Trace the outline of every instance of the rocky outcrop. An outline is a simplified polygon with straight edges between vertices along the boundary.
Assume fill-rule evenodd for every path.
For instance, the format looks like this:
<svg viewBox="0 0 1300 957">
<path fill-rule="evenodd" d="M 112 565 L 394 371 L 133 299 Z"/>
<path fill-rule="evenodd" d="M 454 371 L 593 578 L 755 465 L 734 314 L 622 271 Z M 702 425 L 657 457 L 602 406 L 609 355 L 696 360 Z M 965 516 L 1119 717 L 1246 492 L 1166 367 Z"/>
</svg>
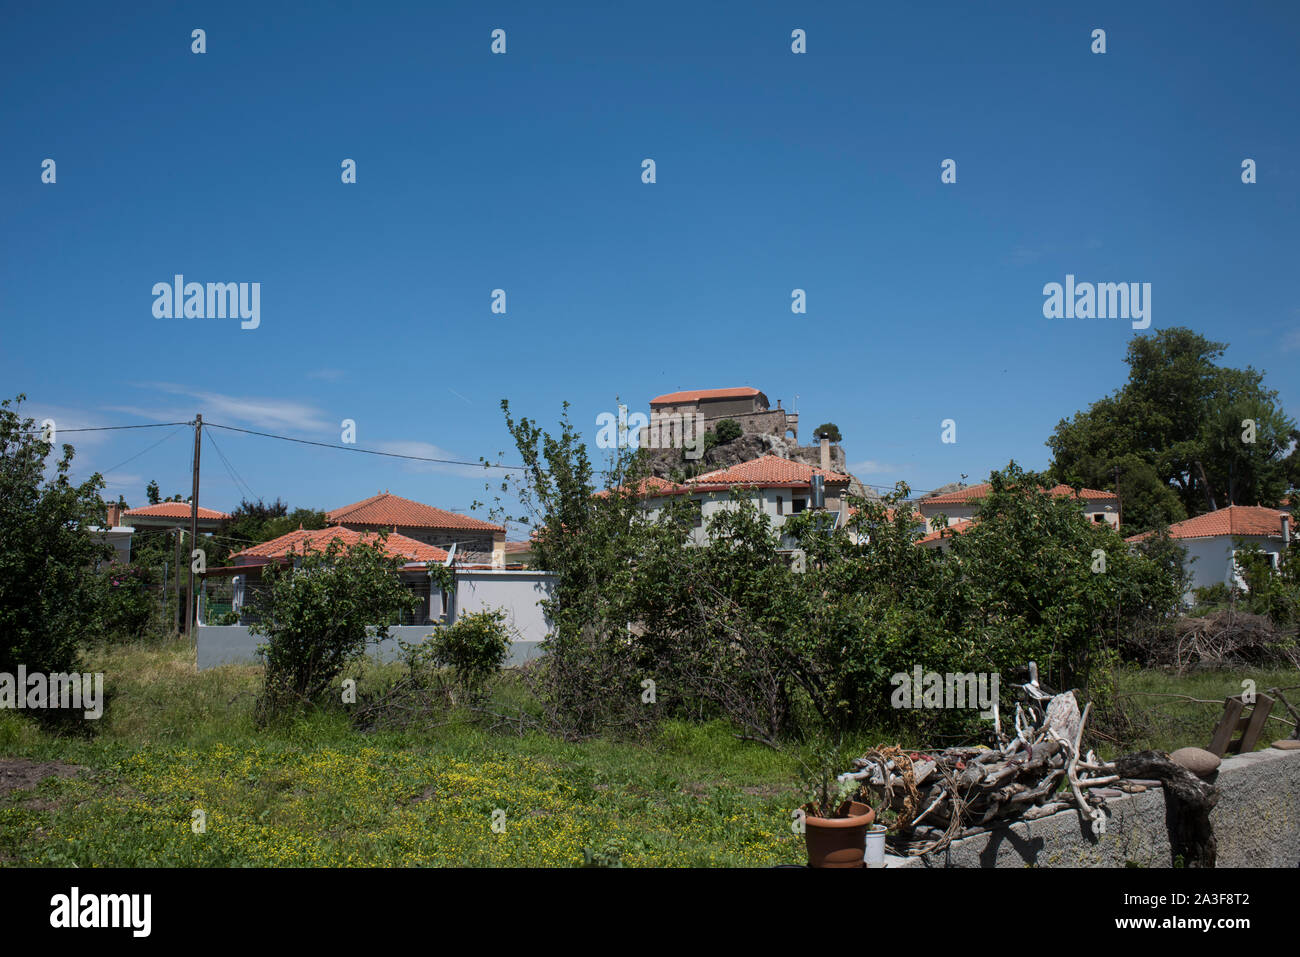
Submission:
<svg viewBox="0 0 1300 957">
<path fill-rule="evenodd" d="M 816 466 L 821 464 L 821 446 L 799 446 L 792 438 L 766 433 L 749 433 L 708 450 L 698 461 L 685 459 L 682 449 L 645 449 L 651 474 L 666 479 L 689 477 L 711 471 L 726 468 L 767 455 L 771 455 Z M 832 444 L 829 449 L 831 470 L 850 474 L 849 493 L 873 499 L 880 497 L 848 472 L 843 447 Z"/>
</svg>

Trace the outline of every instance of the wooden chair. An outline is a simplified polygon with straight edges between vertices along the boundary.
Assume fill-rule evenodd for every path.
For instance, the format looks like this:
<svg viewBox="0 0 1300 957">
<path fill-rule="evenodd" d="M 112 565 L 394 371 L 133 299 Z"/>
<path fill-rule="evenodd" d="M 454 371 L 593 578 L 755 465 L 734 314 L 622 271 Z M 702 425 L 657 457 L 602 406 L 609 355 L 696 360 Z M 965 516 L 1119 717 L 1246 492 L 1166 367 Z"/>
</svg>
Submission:
<svg viewBox="0 0 1300 957">
<path fill-rule="evenodd" d="M 1274 702 L 1267 694 L 1255 694 L 1253 702 L 1247 702 L 1243 694 L 1225 698 L 1224 710 L 1207 749 L 1219 757 L 1229 754 L 1247 753 L 1254 750 Z M 1233 740 L 1239 731 L 1241 736 Z"/>
</svg>

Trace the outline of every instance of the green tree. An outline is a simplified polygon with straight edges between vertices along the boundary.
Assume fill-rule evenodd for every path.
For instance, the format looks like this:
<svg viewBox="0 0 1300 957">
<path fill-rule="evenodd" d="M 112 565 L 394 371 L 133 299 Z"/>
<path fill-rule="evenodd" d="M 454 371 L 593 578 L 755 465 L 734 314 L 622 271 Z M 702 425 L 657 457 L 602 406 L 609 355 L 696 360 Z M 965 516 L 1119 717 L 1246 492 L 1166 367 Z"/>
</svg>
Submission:
<svg viewBox="0 0 1300 957">
<path fill-rule="evenodd" d="M 1296 423 L 1281 410 L 1276 392 L 1264 387 L 1262 372 L 1219 366 L 1226 344 L 1211 341 L 1187 328 L 1176 327 L 1131 340 L 1126 359 L 1130 374 L 1124 386 L 1071 418 L 1060 422 L 1047 443 L 1054 455 L 1050 474 L 1055 482 L 1120 491 L 1125 527 L 1142 531 L 1231 504 L 1276 506 L 1297 468 Z"/>
<path fill-rule="evenodd" d="M 1004 674 L 1034 659 L 1045 682 L 1059 689 L 1082 687 L 1098 691 L 1111 664 L 1111 653 L 1137 623 L 1167 619 L 1176 614 L 1182 597 L 1181 581 L 1172 572 L 1177 563 L 1166 554 L 1131 549 L 1107 524 L 1087 521 L 1077 498 L 1044 492 L 1045 477 L 1022 471 L 1013 463 L 990 477 L 991 491 L 981 504 L 976 525 L 954 538 L 945 561 L 941 588 L 947 628 L 967 635 L 971 657 Z"/>
<path fill-rule="evenodd" d="M 814 438 L 818 439 L 825 438 L 832 442 L 838 442 L 842 441 L 842 435 L 836 424 L 827 422 L 817 427 L 813 432 Z"/>
<path fill-rule="evenodd" d="M 290 510 L 286 503 L 278 498 L 273 502 L 267 503 L 260 499 L 253 501 L 243 499 L 219 534 L 207 542 L 209 562 L 217 563 L 226 561 L 231 554 L 278 537 L 298 529 L 317 530 L 326 528 L 328 523 L 325 513 L 320 510 L 300 507 Z"/>
<path fill-rule="evenodd" d="M 94 538 L 88 528 L 104 524 L 107 513 L 98 493 L 105 487 L 98 472 L 77 486 L 69 478 L 75 449 L 64 443 L 59 459 L 51 461 L 53 446 L 37 431 L 35 420 L 20 416 L 19 409 L 26 397 L 20 394 L 13 400 L 0 400 L 0 672 L 13 673 L 19 663 L 33 671 L 64 672 L 76 670 L 82 646 L 98 632 L 100 580 L 91 570 L 112 557 L 112 548 Z"/>
<path fill-rule="evenodd" d="M 558 431 L 553 434 L 528 417 L 514 418 L 505 399 L 500 406 L 524 467 L 521 475 L 504 478 L 498 489 L 501 495 L 514 494 L 526 513 L 514 519 L 535 528 L 533 553 L 537 564 L 554 575 L 551 596 L 542 603 L 551 624 L 535 687 L 551 730 L 573 740 L 606 730 L 633 733 L 656 721 L 655 711 L 640 704 L 643 659 L 628 636 L 628 625 L 636 619 L 629 600 L 633 570 L 648 523 L 639 492 L 645 479 L 644 457 L 624 449 L 614 450 L 603 474 L 598 476 L 564 403 Z M 506 520 L 499 498 L 493 515 Z M 685 531 L 668 524 L 682 538 Z"/>
<path fill-rule="evenodd" d="M 598 476 L 566 414 L 556 435 L 527 419 L 515 420 L 502 404 L 525 468 L 517 484 L 503 481 L 502 493 L 515 489 L 535 521 L 540 565 L 555 573 L 554 592 L 545 605 L 552 624 L 535 686 L 552 729 L 570 737 L 643 731 L 665 716 L 728 719 L 743 737 L 775 745 L 807 733 L 819 735 L 898 726 L 920 733 L 970 733 L 976 711 L 894 709 L 894 676 L 916 666 L 942 673 L 991 672 L 1001 675 L 1009 697 L 1014 677 L 1032 659 L 1053 687 L 1088 687 L 1095 701 L 1106 696 L 1116 639 L 1135 624 L 1172 615 L 1182 591 L 1172 576 L 1178 561 L 1129 548 L 1109 527 L 1087 521 L 1078 500 L 1042 492 L 1041 479 L 1012 465 L 990 477 L 993 488 L 975 525 L 943 552 L 917 546 L 917 524 L 903 484 L 880 502 L 856 498 L 847 523 L 828 522 L 828 513 L 808 510 L 775 527 L 774 517 L 757 508 L 752 490 L 737 489 L 708 516 L 702 540 L 695 540 L 698 502 L 644 482 L 637 462 L 615 452 L 607 469 Z M 647 680 L 654 682 L 653 707 L 644 698 Z"/>
</svg>

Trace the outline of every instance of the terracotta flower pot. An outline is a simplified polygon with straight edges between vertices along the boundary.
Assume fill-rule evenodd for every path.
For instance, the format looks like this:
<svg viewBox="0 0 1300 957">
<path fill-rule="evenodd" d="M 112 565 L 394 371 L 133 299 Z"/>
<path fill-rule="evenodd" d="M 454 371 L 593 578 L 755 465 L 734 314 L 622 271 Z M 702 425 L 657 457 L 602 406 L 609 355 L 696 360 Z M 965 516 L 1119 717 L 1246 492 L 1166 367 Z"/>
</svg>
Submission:
<svg viewBox="0 0 1300 957">
<path fill-rule="evenodd" d="M 864 868 L 865 843 L 867 830 L 874 820 L 874 810 L 867 805 L 853 801 L 848 808 L 849 816 L 837 818 L 825 818 L 806 815 L 804 819 L 807 850 L 809 866 L 815 868 Z"/>
</svg>

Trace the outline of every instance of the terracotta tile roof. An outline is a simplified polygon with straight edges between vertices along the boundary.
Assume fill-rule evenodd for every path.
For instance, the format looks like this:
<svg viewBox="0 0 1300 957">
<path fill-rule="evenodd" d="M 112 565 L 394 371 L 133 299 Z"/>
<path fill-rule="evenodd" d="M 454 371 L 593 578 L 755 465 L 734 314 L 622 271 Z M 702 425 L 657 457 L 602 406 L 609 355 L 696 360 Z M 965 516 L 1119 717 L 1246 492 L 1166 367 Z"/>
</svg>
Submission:
<svg viewBox="0 0 1300 957">
<path fill-rule="evenodd" d="M 307 550 L 324 552 L 332 541 L 338 541 L 347 550 L 360 542 L 375 543 L 379 540 L 379 533 L 369 531 L 363 532 L 336 526 L 317 530 L 299 529 L 231 555 L 231 559 L 278 559 L 287 557 L 292 552 L 301 555 Z M 420 562 L 445 561 L 449 555 L 446 551 L 390 531 L 382 547 L 387 555 Z"/>
<path fill-rule="evenodd" d="M 926 523 L 926 519 L 914 510 L 911 510 L 911 516 L 914 520 L 916 525 L 922 525 Z M 897 513 L 897 509 L 886 508 L 885 515 L 887 521 L 893 522 Z M 847 511 L 848 517 L 852 518 L 858 514 L 859 510 L 855 507 L 850 507 Z"/>
<path fill-rule="evenodd" d="M 1169 536 L 1174 539 L 1204 538 L 1222 536 L 1256 536 L 1281 537 L 1281 516 L 1285 513 L 1281 510 L 1252 506 L 1230 506 L 1169 525 Z M 1127 538 L 1128 542 L 1142 541 L 1153 533 L 1147 532 Z"/>
<path fill-rule="evenodd" d="M 922 545 L 941 540 L 942 538 L 953 537 L 947 533 L 962 534 L 966 533 L 978 523 L 974 520 L 955 520 L 950 522 L 946 529 L 938 530 L 929 533 L 917 540 L 914 544 Z"/>
<path fill-rule="evenodd" d="M 674 494 L 686 491 L 685 487 L 656 476 L 648 476 L 638 481 L 634 489 L 629 489 L 641 497 L 656 495 Z M 610 494 L 610 490 L 604 489 L 594 494 L 598 497 L 605 497 Z M 619 490 L 628 489 L 628 486 L 619 486 Z"/>
<path fill-rule="evenodd" d="M 772 455 L 765 455 L 730 467 L 709 472 L 688 480 L 685 484 L 692 489 L 704 489 L 727 488 L 738 485 L 793 487 L 809 485 L 813 474 L 821 474 L 827 484 L 850 482 L 850 476 Z"/>
<path fill-rule="evenodd" d="M 748 387 L 681 391 L 662 395 L 652 399 L 649 403 L 651 407 L 663 404 L 677 404 L 702 400 L 720 398 L 737 398 L 758 396 L 762 394 L 759 390 Z"/>
<path fill-rule="evenodd" d="M 940 495 L 918 500 L 918 506 L 927 507 L 938 505 L 967 504 L 982 500 L 987 496 L 991 488 L 990 483 L 985 482 Z M 1085 501 L 1118 501 L 1116 494 L 1108 491 L 1083 488 L 1078 491 L 1079 497 Z M 1076 491 L 1069 485 L 1061 484 L 1046 490 L 1052 495 L 1060 497 L 1073 497 Z"/>
<path fill-rule="evenodd" d="M 1086 501 L 1119 501 L 1116 493 L 1104 490 L 1081 488 L 1077 491 L 1077 496 Z M 1072 497 L 1076 496 L 1076 490 L 1069 485 L 1061 484 L 1047 490 L 1050 494 L 1060 497 Z"/>
<path fill-rule="evenodd" d="M 385 492 L 382 492 L 365 500 L 326 512 L 329 522 L 342 525 L 353 524 L 384 526 L 483 530 L 488 531 L 504 531 L 504 527 L 474 518 L 446 511 Z"/>
<path fill-rule="evenodd" d="M 190 518 L 191 513 L 191 504 L 180 502 L 165 502 L 159 504 L 144 506 L 127 510 L 123 516 L 130 517 Z M 225 520 L 230 518 L 230 514 L 199 506 L 198 511 L 198 518 L 203 519 Z"/>
<path fill-rule="evenodd" d="M 506 542 L 504 545 L 504 551 L 508 554 L 516 554 L 530 551 L 536 547 L 534 542 Z"/>
</svg>

